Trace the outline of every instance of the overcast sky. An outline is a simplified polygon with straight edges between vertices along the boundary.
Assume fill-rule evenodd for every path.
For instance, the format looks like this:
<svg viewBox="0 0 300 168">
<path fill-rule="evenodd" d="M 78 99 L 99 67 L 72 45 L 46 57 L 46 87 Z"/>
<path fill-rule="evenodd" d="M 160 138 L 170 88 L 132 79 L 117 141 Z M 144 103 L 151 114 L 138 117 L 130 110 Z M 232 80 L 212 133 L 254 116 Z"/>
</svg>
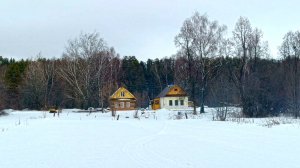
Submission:
<svg viewBox="0 0 300 168">
<path fill-rule="evenodd" d="M 206 13 L 210 18 L 228 26 L 228 35 L 232 35 L 232 30 L 239 16 L 243 16 L 248 17 L 253 27 L 257 27 L 263 31 L 265 40 L 268 40 L 273 57 L 277 57 L 277 50 L 282 41 L 284 34 L 291 30 L 293 31 L 300 30 L 300 13 L 299 11 L 300 1 L 294 0 L 250 0 L 246 1 L 236 0 L 42 0 L 1 0 L 0 5 L 0 55 L 7 57 L 22 58 L 31 58 L 36 56 L 40 51 L 44 57 L 61 57 L 68 40 L 76 37 L 82 32 L 92 32 L 97 31 L 105 40 L 109 45 L 115 47 L 116 51 L 122 56 L 127 55 L 134 55 L 141 60 L 146 60 L 149 58 L 159 58 L 176 53 L 176 48 L 174 44 L 174 37 L 179 31 L 184 20 L 192 15 L 196 10 L 201 14 Z"/>
</svg>

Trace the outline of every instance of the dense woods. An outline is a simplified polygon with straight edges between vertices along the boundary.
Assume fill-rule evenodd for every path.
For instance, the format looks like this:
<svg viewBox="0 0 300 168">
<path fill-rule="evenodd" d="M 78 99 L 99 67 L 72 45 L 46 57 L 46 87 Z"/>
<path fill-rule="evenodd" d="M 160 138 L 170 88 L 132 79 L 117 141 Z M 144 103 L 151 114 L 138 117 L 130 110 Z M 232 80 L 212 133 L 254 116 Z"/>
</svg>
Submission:
<svg viewBox="0 0 300 168">
<path fill-rule="evenodd" d="M 289 32 L 284 36 L 280 49 L 281 59 L 276 60 L 269 58 L 268 43 L 263 38 L 263 31 L 258 28 L 253 27 L 248 19 L 242 16 L 238 19 L 232 32 L 227 32 L 226 26 L 221 24 L 205 15 L 201 15 L 196 12 L 193 16 L 185 20 L 174 39 L 178 51 L 169 57 L 153 59 L 142 61 L 137 60 L 135 56 L 127 56 L 121 57 L 114 48 L 108 45 L 98 33 L 92 33 L 80 34 L 78 38 L 69 41 L 61 58 L 57 59 L 51 59 L 40 54 L 33 60 L 17 60 L 0 57 L 0 108 L 6 108 L 21 109 L 25 108 L 34 109 L 47 109 L 54 106 L 64 108 L 82 108 L 95 107 L 104 108 L 108 107 L 108 97 L 120 86 L 124 86 L 136 96 L 138 107 L 148 107 L 153 98 L 168 85 L 177 84 L 184 88 L 189 94 L 189 98 L 196 106 L 201 107 L 199 112 L 205 112 L 205 106 L 241 106 L 245 117 L 260 117 L 283 114 L 290 114 L 296 117 L 300 117 L 299 94 L 299 74 L 300 44 L 300 31 Z"/>
</svg>

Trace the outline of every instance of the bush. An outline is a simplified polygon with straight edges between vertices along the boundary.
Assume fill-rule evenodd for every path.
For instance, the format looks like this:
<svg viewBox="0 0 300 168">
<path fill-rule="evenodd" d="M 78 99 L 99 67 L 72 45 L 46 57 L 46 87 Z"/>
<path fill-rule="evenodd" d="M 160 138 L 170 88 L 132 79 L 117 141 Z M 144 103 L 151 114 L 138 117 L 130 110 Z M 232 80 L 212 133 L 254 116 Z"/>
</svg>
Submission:
<svg viewBox="0 0 300 168">
<path fill-rule="evenodd" d="M 4 110 L 0 110 L 0 116 L 4 116 L 10 114 Z"/>
</svg>

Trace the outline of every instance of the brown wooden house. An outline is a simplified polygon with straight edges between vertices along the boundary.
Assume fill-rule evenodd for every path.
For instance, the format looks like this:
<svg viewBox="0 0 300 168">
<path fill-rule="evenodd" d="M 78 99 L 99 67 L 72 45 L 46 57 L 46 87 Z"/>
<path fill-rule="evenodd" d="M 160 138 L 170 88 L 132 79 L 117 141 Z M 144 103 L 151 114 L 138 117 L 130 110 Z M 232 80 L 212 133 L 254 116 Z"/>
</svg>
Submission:
<svg viewBox="0 0 300 168">
<path fill-rule="evenodd" d="M 113 95 L 111 95 L 109 99 L 110 105 L 111 110 L 115 111 L 118 110 L 134 110 L 136 107 L 136 99 L 134 95 L 125 88 L 124 87 L 120 87 Z"/>
</svg>

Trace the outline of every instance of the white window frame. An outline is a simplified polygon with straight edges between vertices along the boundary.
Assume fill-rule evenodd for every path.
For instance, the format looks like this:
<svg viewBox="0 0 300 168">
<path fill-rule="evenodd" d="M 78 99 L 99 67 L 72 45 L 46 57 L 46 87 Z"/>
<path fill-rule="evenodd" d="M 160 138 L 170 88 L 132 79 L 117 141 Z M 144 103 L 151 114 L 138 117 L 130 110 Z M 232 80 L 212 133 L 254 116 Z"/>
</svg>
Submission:
<svg viewBox="0 0 300 168">
<path fill-rule="evenodd" d="M 179 101 L 177 100 L 175 100 L 174 103 L 175 106 L 179 106 Z M 177 101 L 177 105 L 176 103 Z"/>
<path fill-rule="evenodd" d="M 169 106 L 173 106 L 173 100 L 169 100 Z"/>
</svg>

